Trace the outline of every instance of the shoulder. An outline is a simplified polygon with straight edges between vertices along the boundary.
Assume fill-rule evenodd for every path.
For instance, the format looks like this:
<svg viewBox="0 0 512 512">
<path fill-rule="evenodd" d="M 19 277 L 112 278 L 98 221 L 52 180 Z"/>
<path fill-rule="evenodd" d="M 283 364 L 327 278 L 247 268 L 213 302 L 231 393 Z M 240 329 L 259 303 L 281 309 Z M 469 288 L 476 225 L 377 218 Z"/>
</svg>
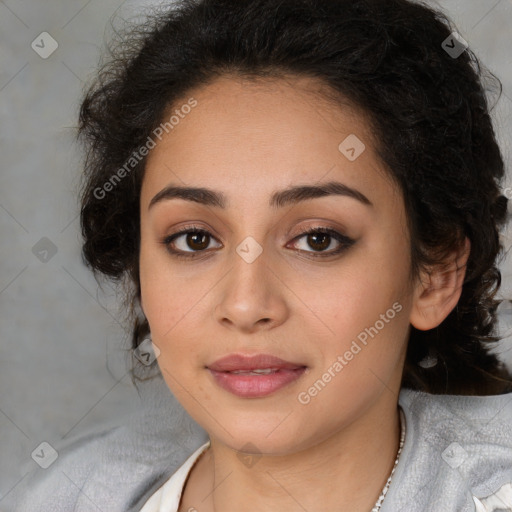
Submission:
<svg viewBox="0 0 512 512">
<path fill-rule="evenodd" d="M 74 510 L 80 500 L 80 491 L 94 472 L 106 448 L 110 445 L 109 441 L 120 434 L 120 427 L 113 428 L 80 437 L 68 442 L 50 443 L 57 452 L 57 459 L 47 468 L 34 467 L 21 483 L 15 490 L 16 505 L 15 512 L 29 511 L 40 512 L 53 510 L 57 512 L 68 510 Z"/>
<path fill-rule="evenodd" d="M 500 395 L 480 396 L 436 395 L 407 389 L 402 389 L 399 402 L 405 410 L 409 411 L 410 419 L 414 424 L 416 428 L 422 430 L 429 440 L 433 442 L 439 442 L 450 437 L 455 437 L 460 442 L 472 442 L 479 439 L 486 444 L 499 445 L 505 448 L 512 448 L 512 393 Z"/>
<path fill-rule="evenodd" d="M 14 490 L 15 512 L 57 512 L 101 510 L 113 512 L 139 511 L 142 505 L 176 470 L 205 439 L 205 433 L 185 412 L 175 401 L 166 399 L 165 403 L 161 403 L 149 410 L 145 409 L 129 416 L 123 424 L 108 427 L 65 442 L 51 443 L 58 453 L 57 460 L 46 469 L 38 467 L 32 470 Z"/>
<path fill-rule="evenodd" d="M 425 506 L 416 510 L 438 510 L 442 508 L 471 512 L 494 512 L 492 503 L 496 496 L 509 500 L 509 488 L 512 492 L 512 393 L 502 395 L 476 396 L 434 395 L 402 388 L 399 400 L 405 414 L 407 427 L 401 471 L 396 476 L 400 481 L 400 488 L 394 491 L 395 498 L 399 501 L 416 493 Z"/>
</svg>

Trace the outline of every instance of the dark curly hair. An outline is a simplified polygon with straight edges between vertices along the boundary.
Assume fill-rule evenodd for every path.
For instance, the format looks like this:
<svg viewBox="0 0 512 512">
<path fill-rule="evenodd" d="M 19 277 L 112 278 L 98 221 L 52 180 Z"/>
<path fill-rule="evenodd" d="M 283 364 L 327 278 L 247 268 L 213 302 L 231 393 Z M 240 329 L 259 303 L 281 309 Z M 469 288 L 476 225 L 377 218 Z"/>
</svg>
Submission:
<svg viewBox="0 0 512 512">
<path fill-rule="evenodd" d="M 421 3 L 404 0 L 181 0 L 147 15 L 144 22 L 130 26 L 111 41 L 108 58 L 85 94 L 80 107 L 78 137 L 85 147 L 85 165 L 81 193 L 81 221 L 84 261 L 95 272 L 123 285 L 132 329 L 132 350 L 150 333 L 148 324 L 140 309 L 139 251 L 140 233 L 139 198 L 146 159 L 139 152 L 171 107 L 186 98 L 194 88 L 208 84 L 217 77 L 233 74 L 250 79 L 295 76 L 312 77 L 327 85 L 331 101 L 348 101 L 369 117 L 379 156 L 402 192 L 411 236 L 412 275 L 439 264 L 468 237 L 472 245 L 459 304 L 437 328 L 422 332 L 412 326 L 401 386 L 439 394 L 500 394 L 512 391 L 512 376 L 490 349 L 498 342 L 496 309 L 501 301 L 494 299 L 502 280 L 496 261 L 502 250 L 499 231 L 507 218 L 507 198 L 501 193 L 504 165 L 489 113 L 491 108 L 487 92 L 501 93 L 501 82 L 482 67 L 469 47 L 458 56 L 447 51 L 455 45 L 453 24 L 443 14 Z M 428 355 L 437 358 L 438 364 L 429 368 L 417 364 Z"/>
</svg>

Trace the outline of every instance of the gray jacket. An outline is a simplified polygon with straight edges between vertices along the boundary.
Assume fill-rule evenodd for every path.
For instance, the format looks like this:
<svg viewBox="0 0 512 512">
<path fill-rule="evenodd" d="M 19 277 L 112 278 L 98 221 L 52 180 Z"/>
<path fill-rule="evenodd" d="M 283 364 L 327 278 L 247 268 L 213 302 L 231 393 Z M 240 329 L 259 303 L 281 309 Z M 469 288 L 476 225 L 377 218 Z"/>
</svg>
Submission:
<svg viewBox="0 0 512 512">
<path fill-rule="evenodd" d="M 512 511 L 512 468 L 512 393 L 488 397 L 437 395 L 402 389 L 398 400 L 405 413 L 407 428 L 405 444 L 381 512 L 493 512 Z M 148 498 L 166 481 L 194 450 L 208 440 L 206 433 L 188 415 L 164 386 L 146 392 L 143 409 L 123 424 L 85 435 L 55 446 L 58 452 L 58 459 L 47 469 L 36 468 L 14 491 L 17 505 L 14 512 L 118 512 L 139 511 Z"/>
</svg>

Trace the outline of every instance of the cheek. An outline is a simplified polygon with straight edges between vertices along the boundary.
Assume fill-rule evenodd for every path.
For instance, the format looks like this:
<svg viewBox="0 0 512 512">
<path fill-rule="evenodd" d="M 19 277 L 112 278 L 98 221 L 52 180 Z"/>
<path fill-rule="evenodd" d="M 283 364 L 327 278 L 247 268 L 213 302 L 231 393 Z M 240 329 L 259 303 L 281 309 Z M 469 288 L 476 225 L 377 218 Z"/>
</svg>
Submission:
<svg viewBox="0 0 512 512">
<path fill-rule="evenodd" d="M 162 261 L 162 257 L 148 244 L 141 241 L 140 262 L 140 276 L 141 298 L 145 315 L 149 323 L 153 341 L 162 351 L 164 347 L 162 341 L 173 332 L 183 314 L 181 307 L 184 303 L 176 300 L 175 284 L 170 280 L 170 275 Z"/>
<path fill-rule="evenodd" d="M 373 323 L 392 306 L 394 302 L 404 300 L 407 262 L 400 251 L 392 251 L 380 244 L 362 247 L 349 258 L 345 259 L 337 271 L 332 272 L 312 287 L 313 282 L 308 282 L 303 285 L 302 294 L 308 298 L 307 305 L 321 319 L 325 319 L 324 324 L 329 328 L 327 332 L 344 337 L 356 335 L 361 330 Z M 313 295 L 310 290 L 315 290 Z"/>
<path fill-rule="evenodd" d="M 317 341 L 314 348 L 322 353 L 322 368 L 328 369 L 333 366 L 339 355 L 343 358 L 343 373 L 347 379 L 345 383 L 356 390 L 371 374 L 370 369 L 386 378 L 394 368 L 400 356 L 409 326 L 408 313 L 410 306 L 410 298 L 407 285 L 408 281 L 409 262 L 403 241 L 395 240 L 378 240 L 362 248 L 353 258 L 345 260 L 345 264 L 336 274 L 336 278 L 322 281 L 322 288 L 318 288 L 314 295 L 310 294 L 307 304 L 309 310 L 313 312 L 311 325 L 321 326 L 318 332 L 309 331 Z"/>
<path fill-rule="evenodd" d="M 329 325 L 330 333 L 324 329 L 323 336 L 317 336 L 313 351 L 318 353 L 317 363 L 301 388 L 300 404 L 307 403 L 311 418 L 322 417 L 325 410 L 351 411 L 360 404 L 368 403 L 386 389 L 392 387 L 406 343 L 408 325 L 407 304 L 398 293 L 392 301 L 387 289 L 381 290 L 381 294 L 373 287 L 371 294 L 361 291 L 336 296 L 339 301 L 339 307 L 325 306 L 323 310 L 325 323 Z M 331 427 L 336 428 L 336 418 L 334 414 Z"/>
<path fill-rule="evenodd" d="M 311 317 L 308 332 L 310 338 L 320 340 L 315 349 L 324 353 L 325 364 L 329 365 L 339 355 L 343 355 L 348 352 L 347 357 L 349 361 L 355 360 L 387 358 L 406 327 L 407 317 L 404 321 L 406 308 L 403 296 L 394 288 L 390 289 L 385 286 L 379 288 L 369 278 L 367 274 L 340 282 L 338 287 L 326 298 L 320 298 L 316 301 L 310 300 L 308 308 L 317 314 Z"/>
<path fill-rule="evenodd" d="M 201 361 L 200 352 L 200 344 L 204 342 L 204 338 L 197 335 L 209 313 L 206 309 L 205 290 L 211 289 L 211 283 L 207 282 L 207 275 L 203 276 L 196 275 L 191 277 L 189 272 L 181 275 L 176 265 L 171 265 L 165 250 L 156 249 L 148 244 L 141 243 L 140 262 L 140 272 L 141 294 L 145 315 L 149 323 L 152 341 L 160 351 L 158 363 L 165 378 L 167 372 L 173 374 L 185 372 L 191 365 L 185 366 L 184 361 Z"/>
<path fill-rule="evenodd" d="M 165 250 L 150 241 L 143 238 L 141 242 L 140 261 L 140 275 L 141 297 L 144 307 L 144 311 L 149 322 L 154 336 L 161 337 L 170 333 L 192 304 L 198 300 L 199 296 L 198 284 L 197 280 L 183 280 L 176 271 L 176 266 L 173 267 Z"/>
</svg>

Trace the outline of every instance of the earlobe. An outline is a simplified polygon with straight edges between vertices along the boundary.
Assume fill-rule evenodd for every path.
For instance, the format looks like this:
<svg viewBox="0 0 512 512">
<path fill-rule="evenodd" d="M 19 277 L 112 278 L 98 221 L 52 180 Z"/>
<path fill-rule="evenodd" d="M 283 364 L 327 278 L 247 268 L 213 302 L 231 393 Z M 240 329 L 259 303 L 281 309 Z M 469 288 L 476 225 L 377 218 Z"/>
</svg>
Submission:
<svg viewBox="0 0 512 512">
<path fill-rule="evenodd" d="M 409 322 L 418 330 L 429 330 L 439 326 L 456 306 L 461 294 L 471 245 L 469 239 L 466 237 L 462 246 L 458 251 L 454 251 L 450 256 L 445 267 L 438 270 L 433 270 L 429 273 L 423 273 L 414 293 L 414 298 Z"/>
</svg>

